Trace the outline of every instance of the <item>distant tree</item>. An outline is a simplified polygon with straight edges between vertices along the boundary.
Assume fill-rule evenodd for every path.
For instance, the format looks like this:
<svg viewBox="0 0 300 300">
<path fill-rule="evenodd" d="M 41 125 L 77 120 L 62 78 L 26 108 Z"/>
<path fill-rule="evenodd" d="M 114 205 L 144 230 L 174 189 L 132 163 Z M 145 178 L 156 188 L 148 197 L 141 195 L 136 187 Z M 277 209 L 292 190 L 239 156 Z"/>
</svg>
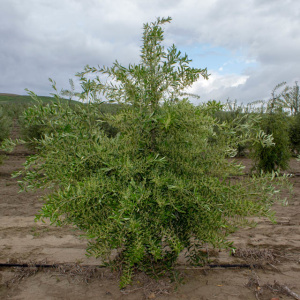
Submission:
<svg viewBox="0 0 300 300">
<path fill-rule="evenodd" d="M 276 92 L 285 85 L 286 85 L 286 82 L 281 82 L 274 87 L 271 93 L 271 98 L 267 101 L 267 105 L 266 112 L 271 113 L 275 112 L 276 110 L 286 108 L 286 102 L 285 104 L 282 98 L 282 93 L 284 92 L 276 93 Z"/>
<path fill-rule="evenodd" d="M 290 140 L 289 136 L 290 122 L 288 115 L 284 110 L 288 105 L 282 99 L 282 93 L 277 94 L 276 91 L 287 83 L 283 82 L 275 86 L 271 93 L 271 97 L 268 102 L 266 112 L 261 113 L 261 119 L 260 124 L 261 128 L 265 133 L 273 136 L 273 145 L 269 147 L 265 147 L 257 142 L 251 148 L 251 154 L 254 161 L 254 165 L 253 169 L 257 171 L 270 172 L 276 171 L 281 169 L 286 170 L 289 165 L 289 160 L 291 155 L 290 150 Z"/>
<path fill-rule="evenodd" d="M 291 116 L 289 122 L 290 125 L 289 130 L 289 135 L 291 146 L 292 155 L 299 155 L 300 151 L 300 115 L 299 113 L 294 116 Z"/>
<path fill-rule="evenodd" d="M 275 93 L 278 89 L 286 85 L 286 81 L 279 84 L 273 89 L 272 94 L 272 98 L 269 102 L 270 106 L 269 108 L 271 109 L 273 108 L 280 107 L 284 109 L 287 109 L 292 116 L 297 115 L 300 111 L 300 95 L 298 82 L 296 81 L 294 86 L 293 87 L 287 86 L 278 94 Z"/>
<path fill-rule="evenodd" d="M 287 86 L 284 90 L 282 94 L 284 101 L 285 107 L 287 107 L 290 111 L 291 115 L 297 115 L 300 111 L 300 95 L 298 82 L 296 81 L 294 86 L 292 87 Z"/>
</svg>

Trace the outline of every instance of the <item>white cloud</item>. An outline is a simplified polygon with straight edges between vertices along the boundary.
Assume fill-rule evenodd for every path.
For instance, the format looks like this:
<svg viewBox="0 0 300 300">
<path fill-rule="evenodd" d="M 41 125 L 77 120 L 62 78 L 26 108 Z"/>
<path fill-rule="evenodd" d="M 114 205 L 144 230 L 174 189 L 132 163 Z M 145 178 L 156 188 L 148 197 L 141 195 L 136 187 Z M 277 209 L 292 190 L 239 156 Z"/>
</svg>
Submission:
<svg viewBox="0 0 300 300">
<path fill-rule="evenodd" d="M 202 101 L 206 101 L 212 99 L 221 100 L 225 101 L 226 99 L 220 97 L 224 91 L 233 88 L 240 86 L 245 84 L 249 76 L 245 75 L 230 74 L 222 75 L 216 72 L 214 72 L 210 75 L 209 80 L 205 80 L 201 78 L 196 82 L 194 83 L 192 87 L 188 88 L 187 92 L 190 93 L 200 95 Z"/>
</svg>

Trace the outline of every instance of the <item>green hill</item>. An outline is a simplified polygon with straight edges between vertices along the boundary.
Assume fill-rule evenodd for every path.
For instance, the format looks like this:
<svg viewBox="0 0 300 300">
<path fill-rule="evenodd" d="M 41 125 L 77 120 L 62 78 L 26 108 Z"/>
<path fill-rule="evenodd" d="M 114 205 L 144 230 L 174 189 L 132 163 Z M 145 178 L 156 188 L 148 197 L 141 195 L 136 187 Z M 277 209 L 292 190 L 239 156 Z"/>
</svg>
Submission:
<svg viewBox="0 0 300 300">
<path fill-rule="evenodd" d="M 0 104 L 29 104 L 34 102 L 34 101 L 30 96 L 26 95 L 20 95 L 4 93 L 0 93 Z M 46 96 L 38 96 L 39 99 L 46 103 L 54 101 L 54 97 Z M 60 99 L 63 101 L 68 101 L 70 100 L 64 99 Z M 75 102 L 77 101 L 73 101 L 71 102 Z"/>
<path fill-rule="evenodd" d="M 6 107 L 5 110 L 7 110 L 8 108 L 9 114 L 15 115 L 19 115 L 24 109 L 30 105 L 34 104 L 36 102 L 30 97 L 32 96 L 24 95 L 20 95 L 5 93 L 0 93 L 0 107 Z M 120 104 L 116 104 L 102 103 L 101 105 L 101 109 L 102 113 L 109 113 L 113 114 L 118 112 L 124 106 Z M 37 97 L 41 100 L 46 104 L 52 102 L 56 99 L 54 97 L 46 96 L 39 96 Z M 83 103 L 73 100 L 71 100 L 72 107 L 73 105 L 77 105 L 79 104 L 84 105 Z M 69 103 L 69 99 L 60 98 L 61 102 Z"/>
</svg>

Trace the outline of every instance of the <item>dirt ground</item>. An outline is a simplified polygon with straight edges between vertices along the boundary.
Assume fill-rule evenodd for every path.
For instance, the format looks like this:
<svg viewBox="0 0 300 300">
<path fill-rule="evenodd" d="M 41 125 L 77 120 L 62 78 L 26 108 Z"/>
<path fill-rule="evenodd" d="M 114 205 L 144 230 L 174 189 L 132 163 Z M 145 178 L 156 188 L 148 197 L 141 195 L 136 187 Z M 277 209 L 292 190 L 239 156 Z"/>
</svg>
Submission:
<svg viewBox="0 0 300 300">
<path fill-rule="evenodd" d="M 289 206 L 284 206 L 279 203 L 274 205 L 277 221 L 276 225 L 265 219 L 257 219 L 257 227 L 240 229 L 229 237 L 237 249 L 234 257 L 227 251 L 209 251 L 211 264 L 235 264 L 262 265 L 262 268 L 194 268 L 180 262 L 173 276 L 173 280 L 163 278 L 158 280 L 150 279 L 143 274 L 137 274 L 133 285 L 122 291 L 118 286 L 118 275 L 105 268 L 98 268 L 99 260 L 85 256 L 86 241 L 73 228 L 56 228 L 40 222 L 34 223 L 34 217 L 41 206 L 40 194 L 28 193 L 18 193 L 18 182 L 10 176 L 13 171 L 20 169 L 29 152 L 22 147 L 18 147 L 14 152 L 8 155 L 0 169 L 0 264 L 19 263 L 64 264 L 57 268 L 13 268 L 0 266 L 0 299 L 137 299 L 269 299 L 296 299 L 300 292 L 300 175 L 300 162 L 291 159 L 289 172 L 295 175 L 290 179 L 294 186 L 294 193 L 289 200 Z M 243 158 L 242 162 L 249 167 L 251 161 Z"/>
</svg>

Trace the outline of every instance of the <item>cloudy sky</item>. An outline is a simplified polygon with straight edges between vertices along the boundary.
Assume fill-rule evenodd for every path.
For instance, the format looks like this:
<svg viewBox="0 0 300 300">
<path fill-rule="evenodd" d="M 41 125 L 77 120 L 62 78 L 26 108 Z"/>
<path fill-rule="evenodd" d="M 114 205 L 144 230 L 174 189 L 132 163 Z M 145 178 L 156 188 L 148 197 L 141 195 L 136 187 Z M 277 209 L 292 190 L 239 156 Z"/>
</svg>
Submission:
<svg viewBox="0 0 300 300">
<path fill-rule="evenodd" d="M 285 81 L 291 86 L 300 79 L 300 0 L 294 0 L 129 0 L 0 0 L 0 93 L 26 94 L 25 87 L 40 95 L 48 95 L 52 90 L 48 80 L 49 76 L 56 81 L 59 89 L 68 87 L 68 81 L 87 64 L 91 66 L 103 65 L 110 66 L 116 59 L 125 66 L 131 63 L 138 63 L 143 23 L 155 21 L 157 17 L 172 17 L 173 21 L 165 26 L 165 47 L 170 46 L 174 43 L 181 52 L 186 52 L 193 61 L 192 66 L 202 68 L 206 67 L 211 75 L 208 81 L 201 79 L 189 90 L 201 96 L 200 101 L 214 99 L 224 101 L 228 98 L 237 100 L 245 103 L 260 99 L 267 99 L 276 84 Z"/>
</svg>

